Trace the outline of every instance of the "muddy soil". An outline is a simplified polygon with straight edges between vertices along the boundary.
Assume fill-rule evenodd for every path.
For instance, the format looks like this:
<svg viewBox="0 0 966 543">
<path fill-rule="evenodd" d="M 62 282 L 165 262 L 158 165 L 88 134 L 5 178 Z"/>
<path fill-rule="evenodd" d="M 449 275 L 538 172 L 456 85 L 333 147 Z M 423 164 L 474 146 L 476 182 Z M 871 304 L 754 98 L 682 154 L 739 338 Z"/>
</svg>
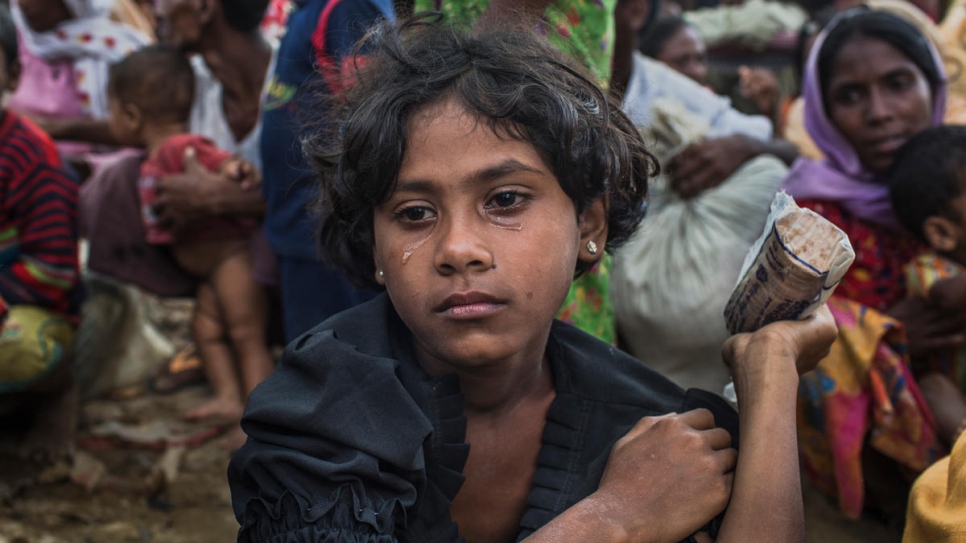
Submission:
<svg viewBox="0 0 966 543">
<path fill-rule="evenodd" d="M 226 475 L 229 453 L 221 445 L 217 434 L 228 426 L 181 425 L 180 415 L 186 407 L 195 405 L 208 393 L 204 387 L 196 386 L 169 396 L 149 395 L 131 400 L 97 401 L 87 403 L 82 410 L 85 422 L 80 433 L 74 462 L 44 469 L 7 458 L 0 460 L 0 543 L 175 543 L 227 543 L 235 540 L 237 524 L 232 513 Z M 122 423 L 113 434 L 103 431 L 108 418 Z M 141 438 L 151 438 L 150 432 L 160 439 L 168 439 L 169 446 L 162 441 L 144 442 Z M 124 437 L 123 429 L 149 431 Z"/>
</svg>

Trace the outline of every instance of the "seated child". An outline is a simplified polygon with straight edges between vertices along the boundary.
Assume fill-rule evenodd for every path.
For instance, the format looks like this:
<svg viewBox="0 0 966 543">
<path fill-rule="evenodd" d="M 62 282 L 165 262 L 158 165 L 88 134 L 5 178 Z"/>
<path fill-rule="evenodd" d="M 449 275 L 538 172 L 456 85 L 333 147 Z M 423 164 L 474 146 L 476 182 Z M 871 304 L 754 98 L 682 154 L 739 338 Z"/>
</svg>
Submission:
<svg viewBox="0 0 966 543">
<path fill-rule="evenodd" d="M 889 178 L 890 194 L 895 211 L 903 225 L 931 248 L 906 266 L 907 287 L 910 295 L 923 297 L 929 302 L 945 310 L 956 312 L 966 311 L 966 273 L 962 273 L 966 264 L 966 149 L 966 126 L 945 125 L 929 129 L 907 142 L 898 154 Z M 927 360 L 912 360 L 912 368 L 919 378 L 920 388 L 936 419 L 939 437 L 950 447 L 966 426 L 966 401 L 962 398 L 966 390 L 966 349 L 954 347 L 939 351 Z"/>
<path fill-rule="evenodd" d="M 163 176 L 184 171 L 192 151 L 197 162 L 213 172 L 230 167 L 233 157 L 204 138 L 186 133 L 194 91 L 194 75 L 189 61 L 177 50 L 160 46 L 151 46 L 134 53 L 111 67 L 108 89 L 111 112 L 111 129 L 116 138 L 127 145 L 145 147 L 148 153 L 138 180 L 147 239 L 150 243 L 167 245 L 179 266 L 202 281 L 197 291 L 197 303 L 192 322 L 192 333 L 215 398 L 187 412 L 186 418 L 222 417 L 236 419 L 240 417 L 249 392 L 271 372 L 274 366 L 266 344 L 267 302 L 265 292 L 254 282 L 250 242 L 254 226 L 250 222 L 211 219 L 192 225 L 182 232 L 169 232 L 160 226 L 151 208 L 155 194 L 155 181 Z"/>
<path fill-rule="evenodd" d="M 814 366 L 836 336 L 830 313 L 825 309 L 804 322 L 782 322 L 730 340 L 723 351 L 734 372 L 740 402 L 741 454 L 732 449 L 729 431 L 714 426 L 734 421 L 736 414 L 710 393 L 686 392 L 626 354 L 554 318 L 574 278 L 628 238 L 642 219 L 648 180 L 658 169 L 636 129 L 582 68 L 532 33 L 485 31 L 466 36 L 438 22 L 417 19 L 399 27 L 385 26 L 369 34 L 366 61 L 331 125 L 334 134 L 318 134 L 303 145 L 322 175 L 319 232 L 325 256 L 358 283 L 386 289 L 378 298 L 331 318 L 289 345 L 278 369 L 251 394 L 242 425 L 249 438 L 230 463 L 229 476 L 240 541 L 596 541 L 681 541 L 702 530 L 699 541 L 805 541 L 795 424 L 798 375 Z"/>
<path fill-rule="evenodd" d="M 79 185 L 64 169 L 53 141 L 30 121 L 11 111 L 0 109 L 0 308 L 0 355 L 0 425 L 5 434 L 10 430 L 24 430 L 19 446 L 20 455 L 44 462 L 53 461 L 69 453 L 76 422 L 78 393 L 68 355 L 73 339 L 79 310 L 75 288 L 79 280 L 76 226 L 76 208 Z M 12 90 L 17 84 L 17 35 L 8 7 L 0 3 L 0 91 Z"/>
</svg>

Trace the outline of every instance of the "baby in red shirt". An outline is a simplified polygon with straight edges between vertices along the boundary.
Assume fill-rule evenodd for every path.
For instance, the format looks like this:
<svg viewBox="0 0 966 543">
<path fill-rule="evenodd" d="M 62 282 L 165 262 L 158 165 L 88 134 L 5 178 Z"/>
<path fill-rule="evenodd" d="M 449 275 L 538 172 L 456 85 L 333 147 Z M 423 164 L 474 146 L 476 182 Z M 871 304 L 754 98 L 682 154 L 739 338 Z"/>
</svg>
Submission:
<svg viewBox="0 0 966 543">
<path fill-rule="evenodd" d="M 138 183 L 147 242 L 168 246 L 177 264 L 200 281 L 192 324 L 192 332 L 215 398 L 185 413 L 187 418 L 223 417 L 240 419 L 248 393 L 273 370 L 274 364 L 266 344 L 267 306 L 266 293 L 254 282 L 250 242 L 255 225 L 250 221 L 218 218 L 198 221 L 177 232 L 171 232 L 160 225 L 151 208 L 156 197 L 156 180 L 185 171 L 185 154 L 193 150 L 199 163 L 211 171 L 221 171 L 237 159 L 205 138 L 188 133 L 188 121 L 194 96 L 194 74 L 189 62 L 178 50 L 161 46 L 151 46 L 138 51 L 111 67 L 108 88 L 112 134 L 124 145 L 147 148 L 148 157 L 142 166 Z"/>
</svg>

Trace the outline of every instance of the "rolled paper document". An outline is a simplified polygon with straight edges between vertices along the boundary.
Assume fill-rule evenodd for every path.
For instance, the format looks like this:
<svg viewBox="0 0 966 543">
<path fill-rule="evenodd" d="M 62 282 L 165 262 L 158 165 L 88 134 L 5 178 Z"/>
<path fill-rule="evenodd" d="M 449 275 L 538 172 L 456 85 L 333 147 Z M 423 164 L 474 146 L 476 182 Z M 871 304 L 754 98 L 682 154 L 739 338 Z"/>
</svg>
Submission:
<svg viewBox="0 0 966 543">
<path fill-rule="evenodd" d="M 839 283 L 854 259 L 854 252 L 846 234 L 833 224 L 813 211 L 798 207 L 792 197 L 781 191 L 776 195 L 762 235 L 750 249 L 724 313 L 728 329 L 733 333 L 752 332 L 772 322 L 804 318 L 826 301 Z"/>
<path fill-rule="evenodd" d="M 810 210 L 798 207 L 792 197 L 780 190 L 772 202 L 771 210 L 762 235 L 750 249 L 739 275 L 739 279 L 724 310 L 726 325 L 732 333 L 753 332 L 770 323 L 781 320 L 796 320 L 805 318 L 829 298 L 854 260 L 854 252 L 847 235 L 825 218 Z M 724 396 L 731 401 L 737 400 L 731 383 L 725 387 Z"/>
</svg>

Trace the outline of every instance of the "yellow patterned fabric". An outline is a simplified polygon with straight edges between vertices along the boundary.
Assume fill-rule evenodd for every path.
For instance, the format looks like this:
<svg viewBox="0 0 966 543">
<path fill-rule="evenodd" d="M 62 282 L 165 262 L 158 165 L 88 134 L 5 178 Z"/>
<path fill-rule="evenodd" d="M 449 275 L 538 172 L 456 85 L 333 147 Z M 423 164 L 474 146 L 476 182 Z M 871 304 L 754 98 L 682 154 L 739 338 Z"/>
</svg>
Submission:
<svg viewBox="0 0 966 543">
<path fill-rule="evenodd" d="M 910 494 L 902 543 L 966 543 L 966 433 L 962 433 L 954 446 L 951 455 L 928 468 L 916 481 Z"/>
<path fill-rule="evenodd" d="M 799 393 L 799 434 L 803 468 L 811 480 L 830 495 L 837 496 L 842 513 L 851 518 L 860 518 L 864 503 L 864 485 L 862 465 L 862 450 L 866 443 L 887 457 L 916 472 L 920 472 L 937 460 L 944 452 L 937 440 L 935 422 L 908 368 L 904 330 L 898 322 L 868 307 L 834 295 L 827 303 L 839 328 L 839 335 L 828 356 L 820 362 L 818 368 L 802 377 Z"/>
<path fill-rule="evenodd" d="M 22 391 L 52 371 L 65 357 L 73 341 L 75 330 L 71 323 L 60 314 L 37 306 L 18 305 L 10 307 L 6 319 L 0 327 L 0 393 Z"/>
</svg>

